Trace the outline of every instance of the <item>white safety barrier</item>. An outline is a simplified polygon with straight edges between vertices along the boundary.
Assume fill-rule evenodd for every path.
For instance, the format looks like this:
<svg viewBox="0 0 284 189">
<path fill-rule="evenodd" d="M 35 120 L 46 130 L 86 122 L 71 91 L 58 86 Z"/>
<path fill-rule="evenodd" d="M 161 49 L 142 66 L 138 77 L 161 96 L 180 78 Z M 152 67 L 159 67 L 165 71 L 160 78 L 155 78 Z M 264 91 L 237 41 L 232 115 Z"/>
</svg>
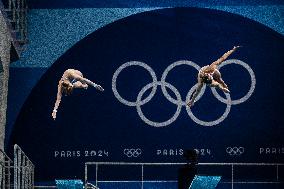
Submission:
<svg viewBox="0 0 284 189">
<path fill-rule="evenodd" d="M 11 171 L 13 163 L 13 161 L 6 155 L 4 151 L 0 149 L 0 189 L 10 189 L 12 185 L 11 180 L 12 175 L 11 172 L 13 171 Z"/>
<path fill-rule="evenodd" d="M 145 174 L 145 168 L 147 168 L 155 166 L 160 167 L 171 166 L 175 166 L 179 167 L 185 165 L 185 163 L 151 163 L 129 162 L 85 162 L 85 183 L 94 182 L 94 186 L 98 186 L 98 183 L 117 182 L 140 182 L 141 189 L 143 189 L 145 183 L 150 182 L 178 182 L 175 180 L 166 180 L 160 181 L 162 180 L 152 181 L 154 180 L 148 181 L 146 178 L 147 174 Z M 278 185 L 283 184 L 283 180 L 279 179 L 279 170 L 284 170 L 284 164 L 276 163 L 198 163 L 197 165 L 198 169 L 208 168 L 212 174 L 216 174 L 215 170 L 219 168 L 223 168 L 228 170 L 225 177 L 230 177 L 225 181 L 221 181 L 221 183 L 231 186 L 231 189 L 234 189 L 234 185 L 245 184 L 265 184 Z M 113 181 L 99 180 L 98 175 L 103 176 L 99 174 L 99 170 L 106 166 L 121 166 L 129 166 L 140 167 L 140 172 L 138 168 L 139 173 L 136 174 L 141 176 L 134 181 Z M 259 169 L 259 168 L 263 169 L 268 168 L 272 170 L 274 176 L 273 178 L 265 179 L 265 181 L 258 181 L 250 179 L 245 180 L 239 178 L 242 175 L 238 175 L 239 171 L 244 169 L 248 171 L 251 171 L 255 169 Z M 95 173 L 93 174 L 91 179 L 89 179 L 88 173 L 89 167 L 94 167 Z M 86 184 L 84 188 L 89 188 Z M 223 176 L 222 174 L 218 176 Z"/>
<path fill-rule="evenodd" d="M 15 144 L 14 147 L 14 189 L 33 189 L 34 187 L 34 172 L 35 166 L 17 144 Z"/>
</svg>

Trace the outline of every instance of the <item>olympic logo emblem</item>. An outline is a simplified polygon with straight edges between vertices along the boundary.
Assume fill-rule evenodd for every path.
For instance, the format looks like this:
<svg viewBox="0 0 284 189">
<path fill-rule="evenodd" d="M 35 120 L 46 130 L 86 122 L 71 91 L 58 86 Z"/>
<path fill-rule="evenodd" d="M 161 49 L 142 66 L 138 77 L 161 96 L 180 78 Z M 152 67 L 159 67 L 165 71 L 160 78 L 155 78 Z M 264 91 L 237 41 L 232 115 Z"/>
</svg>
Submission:
<svg viewBox="0 0 284 189">
<path fill-rule="evenodd" d="M 227 153 L 232 156 L 235 155 L 242 155 L 243 154 L 245 150 L 244 151 L 244 147 L 227 147 L 226 150 Z"/>
<path fill-rule="evenodd" d="M 139 148 L 137 149 L 124 149 L 124 155 L 125 155 L 130 158 L 131 157 L 137 157 L 141 155 L 142 154 L 142 150 Z"/>
<path fill-rule="evenodd" d="M 232 105 L 240 104 L 248 100 L 253 93 L 255 88 L 256 82 L 255 74 L 251 68 L 248 64 L 240 60 L 236 59 L 231 59 L 223 62 L 219 67 L 219 69 L 224 66 L 231 64 L 236 64 L 241 66 L 247 70 L 250 76 L 251 80 L 251 85 L 249 91 L 241 99 L 231 100 L 230 94 L 225 93 L 226 99 L 221 96 L 217 93 L 216 89 L 212 87 L 211 90 L 214 96 L 221 102 L 226 104 L 226 108 L 224 112 L 218 119 L 211 121 L 205 121 L 201 120 L 195 116 L 191 110 L 192 109 L 186 105 L 189 100 L 198 85 L 194 85 L 189 91 L 186 96 L 186 100 L 182 100 L 181 96 L 178 90 L 172 85 L 166 81 L 167 76 L 171 70 L 178 66 L 184 65 L 191 66 L 198 71 L 200 70 L 200 66 L 195 63 L 191 61 L 185 60 L 178 61 L 173 63 L 167 67 L 163 73 L 160 81 L 159 82 L 155 73 L 151 67 L 145 63 L 138 61 L 133 61 L 127 62 L 121 65 L 115 72 L 112 79 L 112 88 L 114 95 L 122 104 L 132 107 L 136 107 L 137 112 L 141 119 L 147 124 L 151 126 L 158 127 L 162 127 L 167 126 L 174 122 L 178 117 L 181 111 L 182 107 L 186 107 L 186 110 L 190 118 L 196 123 L 202 126 L 212 126 L 217 125 L 226 119 L 230 111 Z M 123 98 L 119 93 L 117 89 L 117 79 L 120 73 L 125 69 L 132 66 L 138 66 L 143 68 L 147 70 L 152 78 L 152 82 L 151 82 L 143 87 L 138 94 L 136 101 L 129 101 Z M 162 91 L 166 99 L 177 106 L 176 111 L 172 117 L 166 121 L 160 122 L 153 121 L 149 119 L 144 115 L 141 107 L 147 103 L 153 98 L 156 93 L 158 85 L 161 86 Z M 197 96 L 196 101 L 200 99 L 206 90 L 206 86 L 204 86 L 201 91 L 199 95 Z M 144 99 L 141 98 L 148 89 L 152 89 L 151 90 L 150 94 Z M 172 98 L 168 92 L 166 88 L 170 89 L 176 97 L 176 99 Z"/>
</svg>

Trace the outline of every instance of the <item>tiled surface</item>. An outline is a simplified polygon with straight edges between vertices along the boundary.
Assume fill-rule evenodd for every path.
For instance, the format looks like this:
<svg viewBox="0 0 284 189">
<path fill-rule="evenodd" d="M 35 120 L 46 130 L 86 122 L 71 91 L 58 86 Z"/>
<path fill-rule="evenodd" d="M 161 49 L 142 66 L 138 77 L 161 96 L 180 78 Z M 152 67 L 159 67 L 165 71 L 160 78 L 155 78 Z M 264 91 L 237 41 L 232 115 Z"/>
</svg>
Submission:
<svg viewBox="0 0 284 189">
<path fill-rule="evenodd" d="M 61 1 L 55 0 L 40 0 L 42 1 L 34 0 L 28 0 L 29 7 L 34 9 L 39 8 L 46 8 L 44 9 L 53 8 L 112 8 L 124 8 L 129 7 L 127 8 L 134 7 L 177 7 L 200 6 L 237 6 L 258 5 L 284 5 L 283 0 L 225 0 L 173 0 L 116 0 L 103 0 L 105 1 L 97 0 L 59 0 Z M 6 1 L 8 0 L 3 0 Z"/>
<path fill-rule="evenodd" d="M 27 49 L 23 54 L 21 60 L 13 64 L 14 67 L 48 67 L 66 51 L 76 43 L 92 32 L 110 23 L 130 15 L 159 8 L 86 8 L 84 9 L 36 9 L 30 10 L 28 19 L 29 23 L 29 36 L 30 42 Z M 238 14 L 261 23 L 282 34 L 284 34 L 284 23 L 283 19 L 284 15 L 284 6 L 266 6 L 205 6 L 203 7 L 220 10 L 236 14 Z"/>
</svg>

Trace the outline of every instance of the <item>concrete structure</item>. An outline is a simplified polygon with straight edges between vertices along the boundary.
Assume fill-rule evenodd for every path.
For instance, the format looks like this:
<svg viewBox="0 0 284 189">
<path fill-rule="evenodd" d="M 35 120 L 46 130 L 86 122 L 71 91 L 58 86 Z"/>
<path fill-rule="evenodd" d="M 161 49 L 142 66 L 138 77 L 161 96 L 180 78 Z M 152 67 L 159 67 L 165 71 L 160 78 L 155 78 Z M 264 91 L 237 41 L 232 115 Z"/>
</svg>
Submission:
<svg viewBox="0 0 284 189">
<path fill-rule="evenodd" d="M 14 1 L 9 1 L 9 5 L 6 9 L 0 0 L 0 149 L 4 149 L 5 130 L 6 122 L 7 99 L 8 95 L 8 91 L 9 69 L 10 63 L 15 61 L 19 59 L 20 52 L 24 50 L 24 46 L 26 43 L 26 22 L 27 6 L 25 0 L 17 1 L 17 3 Z M 25 35 L 25 37 L 22 36 Z"/>
<path fill-rule="evenodd" d="M 9 70 L 10 58 L 11 40 L 11 36 L 4 16 L 2 11 L 1 9 L 0 16 L 0 67 L 0 149 L 3 149 L 4 147 L 5 130 L 6 118 L 7 98 L 8 92 L 8 88 Z"/>
</svg>

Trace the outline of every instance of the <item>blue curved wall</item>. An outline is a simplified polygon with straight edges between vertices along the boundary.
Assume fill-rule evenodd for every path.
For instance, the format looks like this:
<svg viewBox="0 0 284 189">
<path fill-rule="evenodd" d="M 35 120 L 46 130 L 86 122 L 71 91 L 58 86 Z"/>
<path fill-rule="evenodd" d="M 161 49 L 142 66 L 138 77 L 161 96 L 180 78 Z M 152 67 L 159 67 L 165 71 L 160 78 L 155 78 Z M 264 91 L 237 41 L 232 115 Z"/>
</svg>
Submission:
<svg viewBox="0 0 284 189">
<path fill-rule="evenodd" d="M 11 64 L 10 75 L 10 80 L 6 134 L 6 141 L 8 141 L 12 128 L 21 108 L 27 97 L 39 79 L 52 64 L 64 53 L 75 44 L 89 34 L 110 23 L 133 14 L 158 9 L 165 7 L 198 7 L 224 11 L 234 13 L 256 21 L 265 25 L 282 34 L 284 33 L 283 27 L 284 6 L 282 0 L 270 0 L 228 1 L 224 0 L 212 1 L 142 1 L 138 0 L 132 1 L 127 0 L 123 1 L 117 1 L 113 0 L 105 1 L 90 0 L 86 1 L 71 1 L 67 0 L 59 1 L 54 1 L 28 1 L 28 5 L 30 9 L 28 13 L 28 19 L 29 27 L 28 31 L 29 41 L 27 48 L 22 55 L 21 61 Z M 21 91 L 21 96 L 18 96 L 18 91 Z"/>
<path fill-rule="evenodd" d="M 283 88 L 279 82 L 284 70 L 282 65 L 284 44 L 284 37 L 273 30 L 258 23 L 237 15 L 214 10 L 194 8 L 171 8 L 160 10 L 156 10 L 130 16 L 110 24 L 92 33 L 77 43 L 60 57 L 46 72 L 34 88 L 23 106 L 15 124 L 9 146 L 15 143 L 19 144 L 35 163 L 37 168 L 37 180 L 49 180 L 60 177 L 83 177 L 83 161 L 158 161 L 183 161 L 182 154 L 182 149 L 195 148 L 200 151 L 200 161 L 207 162 L 282 162 L 283 152 L 282 122 L 283 103 L 280 99 L 283 95 Z M 176 120 L 166 127 L 158 128 L 147 125 L 138 115 L 135 108 L 124 105 L 115 98 L 112 88 L 112 77 L 116 70 L 123 64 L 130 61 L 141 61 L 149 65 L 155 72 L 159 81 L 166 67 L 175 62 L 181 60 L 192 60 L 200 66 L 207 65 L 218 58 L 233 46 L 239 44 L 243 46 L 240 50 L 233 54 L 230 58 L 238 59 L 248 64 L 255 74 L 257 84 L 252 96 L 243 103 L 232 107 L 228 117 L 222 122 L 216 126 L 206 127 L 197 124 L 188 116 L 184 107 Z M 99 83 L 105 87 L 105 93 L 100 93 L 90 87 L 87 91 L 76 90 L 72 96 L 64 97 L 58 112 L 58 117 L 56 121 L 52 120 L 50 115 L 53 107 L 57 90 L 57 82 L 64 70 L 69 68 L 74 68 L 82 71 L 86 77 Z M 118 79 L 117 84 L 121 96 L 134 101 L 142 87 L 151 82 L 151 78 L 147 72 L 141 68 L 132 67 L 123 71 Z M 247 71 L 238 65 L 232 64 L 222 68 L 223 78 L 230 87 L 232 99 L 237 99 L 246 94 L 250 86 L 250 77 Z M 142 106 L 142 110 L 149 119 L 160 121 L 168 119 L 176 110 L 176 106 L 167 100 L 158 86 L 157 92 L 150 102 Z M 224 111 L 226 106 L 213 97 L 212 92 L 208 88 L 201 100 L 191 109 L 198 118 L 209 121 L 218 118 Z M 191 67 L 181 66 L 172 71 L 167 77 L 167 81 L 176 88 L 184 99 L 190 88 L 195 84 L 197 71 Z M 233 146 L 244 147 L 246 152 L 236 157 L 227 153 L 226 149 Z M 143 153 L 137 158 L 129 158 L 124 153 L 124 149 L 140 148 Z M 281 153 L 274 154 L 262 152 L 266 148 L 275 148 Z M 87 156 L 91 151 L 95 151 L 94 156 Z M 160 155 L 160 151 L 167 152 Z M 98 155 L 100 150 L 102 156 Z"/>
</svg>

